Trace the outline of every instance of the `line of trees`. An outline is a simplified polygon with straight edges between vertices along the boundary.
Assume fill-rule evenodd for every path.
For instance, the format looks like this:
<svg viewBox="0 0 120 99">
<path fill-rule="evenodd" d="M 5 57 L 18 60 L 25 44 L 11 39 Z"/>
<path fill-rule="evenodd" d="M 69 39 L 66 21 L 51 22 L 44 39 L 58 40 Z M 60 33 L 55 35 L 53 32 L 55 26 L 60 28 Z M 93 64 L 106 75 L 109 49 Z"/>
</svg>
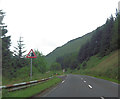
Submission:
<svg viewBox="0 0 120 99">
<path fill-rule="evenodd" d="M 23 74 L 25 73 L 22 73 L 18 75 L 17 73 L 21 70 L 20 69 L 25 71 L 23 72 L 26 72 L 24 68 L 26 67 L 29 68 L 30 66 L 30 59 L 28 59 L 25 57 L 25 53 L 27 51 L 23 49 L 26 48 L 23 46 L 26 44 L 24 44 L 21 36 L 17 42 L 17 46 L 13 48 L 15 48 L 16 49 L 12 52 L 10 49 L 11 43 L 11 36 L 7 36 L 8 30 L 7 31 L 7 26 L 2 23 L 3 18 L 5 15 L 5 14 L 1 9 L 0 12 L 0 32 L 1 30 L 0 35 L 1 33 L 0 37 L 0 41 L 2 41 L 2 46 L 0 44 L 0 47 L 2 47 L 2 72 L 3 80 L 5 79 L 3 78 L 9 78 L 7 79 L 15 78 L 20 75 L 25 75 Z M 35 52 L 37 56 L 37 58 L 33 60 L 33 67 L 35 67 L 39 72 L 40 73 L 45 73 L 46 71 L 46 64 L 47 64 L 45 60 L 43 55 L 37 50 L 35 50 Z M 29 77 L 29 74 L 28 75 Z"/>
<path fill-rule="evenodd" d="M 5 14 L 1 9 L 0 12 L 0 26 L 1 24 L 0 29 L 1 31 L 0 35 L 1 33 L 0 38 L 2 42 L 2 47 L 1 45 L 2 49 L 2 69 L 3 73 L 2 71 L 3 75 L 4 75 L 8 74 L 5 72 L 10 72 L 11 70 L 10 71 L 11 64 L 11 60 L 10 59 L 12 56 L 12 54 L 9 48 L 10 48 L 11 42 L 10 44 L 11 39 L 10 41 L 10 36 L 6 36 L 7 31 L 8 32 L 6 28 L 7 26 L 4 25 L 4 23 L 2 23 L 3 17 L 4 19 Z"/>
<path fill-rule="evenodd" d="M 118 27 L 118 24 L 120 19 L 120 15 L 117 11 L 116 16 L 114 19 L 112 15 L 111 16 L 109 19 L 107 19 L 106 23 L 102 26 L 97 28 L 94 33 L 90 41 L 89 41 L 81 47 L 78 55 L 78 61 L 81 63 L 87 60 L 89 60 L 90 57 L 94 55 L 98 54 L 99 57 L 103 57 L 109 54 L 113 51 L 119 49 L 118 44 L 118 33 L 120 33 L 120 31 L 118 31 L 120 27 Z"/>
<path fill-rule="evenodd" d="M 59 63 L 55 62 L 56 63 L 51 64 L 50 69 L 52 71 L 57 71 L 61 70 L 61 65 Z"/>
<path fill-rule="evenodd" d="M 78 64 L 77 55 L 77 53 L 69 53 L 71 54 L 67 54 L 63 56 L 56 58 L 56 62 L 60 64 L 61 64 L 61 68 L 63 69 L 67 69 L 68 68 L 73 69 L 77 68 Z"/>
<path fill-rule="evenodd" d="M 56 58 L 56 63 L 57 61 L 60 65 L 61 63 L 62 68 L 66 68 L 75 69 L 77 68 L 79 71 L 80 67 L 79 68 L 78 64 L 82 64 L 83 62 L 83 67 L 87 66 L 86 65 L 85 61 L 88 61 L 91 56 L 96 55 L 101 58 L 105 56 L 118 49 L 120 49 L 120 46 L 117 45 L 120 45 L 120 29 L 119 25 L 120 21 L 120 13 L 116 8 L 116 17 L 113 17 L 111 14 L 111 17 L 107 19 L 105 24 L 99 27 L 95 30 L 93 32 L 92 38 L 83 45 L 82 46 L 79 51 L 78 53 L 73 53 L 69 54 Z"/>
</svg>

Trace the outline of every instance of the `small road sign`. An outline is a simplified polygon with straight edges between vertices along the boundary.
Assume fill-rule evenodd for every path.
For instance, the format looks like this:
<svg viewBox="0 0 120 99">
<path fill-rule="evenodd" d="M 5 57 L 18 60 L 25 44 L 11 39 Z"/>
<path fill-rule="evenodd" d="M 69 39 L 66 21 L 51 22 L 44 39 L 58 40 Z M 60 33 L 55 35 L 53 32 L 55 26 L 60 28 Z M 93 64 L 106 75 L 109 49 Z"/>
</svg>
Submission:
<svg viewBox="0 0 120 99">
<path fill-rule="evenodd" d="M 25 57 L 27 58 L 31 58 L 31 67 L 30 76 L 32 80 L 32 58 L 37 58 L 37 55 L 36 57 L 35 52 L 31 49 L 27 56 Z"/>
<path fill-rule="evenodd" d="M 34 51 L 33 50 L 32 48 L 26 57 L 27 58 L 37 58 L 37 56 L 36 56 Z"/>
</svg>

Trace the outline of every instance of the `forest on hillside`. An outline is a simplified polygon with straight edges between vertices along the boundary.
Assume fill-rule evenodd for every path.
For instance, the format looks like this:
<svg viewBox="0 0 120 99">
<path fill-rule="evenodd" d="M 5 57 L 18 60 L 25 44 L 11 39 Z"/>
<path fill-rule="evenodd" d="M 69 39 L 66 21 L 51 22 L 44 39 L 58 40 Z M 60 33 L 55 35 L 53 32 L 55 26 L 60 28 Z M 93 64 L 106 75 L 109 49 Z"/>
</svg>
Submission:
<svg viewBox="0 0 120 99">
<path fill-rule="evenodd" d="M 78 71 L 81 67 L 78 65 L 82 64 L 82 67 L 87 68 L 86 66 L 86 62 L 90 59 L 91 56 L 97 55 L 97 57 L 101 58 L 105 56 L 110 54 L 112 52 L 116 50 L 120 49 L 120 47 L 117 45 L 120 45 L 120 29 L 119 25 L 120 21 L 120 13 L 116 8 L 116 15 L 114 18 L 112 14 L 106 21 L 105 24 L 99 27 L 95 30 L 92 32 L 94 32 L 90 40 L 88 41 L 84 44 L 83 44 L 81 48 L 80 48 L 78 53 L 72 53 L 61 56 L 56 58 L 56 62 L 60 64 L 62 68 L 68 69 L 67 68 L 73 69 L 71 70 L 78 69 Z"/>
</svg>

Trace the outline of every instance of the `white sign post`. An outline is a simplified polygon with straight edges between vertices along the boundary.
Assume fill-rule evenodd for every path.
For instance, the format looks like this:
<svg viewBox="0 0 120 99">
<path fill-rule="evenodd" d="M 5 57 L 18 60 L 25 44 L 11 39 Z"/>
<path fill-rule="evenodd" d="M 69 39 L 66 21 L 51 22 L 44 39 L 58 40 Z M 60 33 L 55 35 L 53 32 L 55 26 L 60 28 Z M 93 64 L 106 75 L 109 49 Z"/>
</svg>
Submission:
<svg viewBox="0 0 120 99">
<path fill-rule="evenodd" d="M 25 57 L 27 58 L 31 58 L 31 62 L 30 73 L 30 79 L 32 79 L 32 58 L 37 58 L 37 57 L 32 49 L 31 49 L 27 56 Z"/>
<path fill-rule="evenodd" d="M 32 57 L 31 60 L 31 68 L 30 77 L 32 80 Z"/>
</svg>

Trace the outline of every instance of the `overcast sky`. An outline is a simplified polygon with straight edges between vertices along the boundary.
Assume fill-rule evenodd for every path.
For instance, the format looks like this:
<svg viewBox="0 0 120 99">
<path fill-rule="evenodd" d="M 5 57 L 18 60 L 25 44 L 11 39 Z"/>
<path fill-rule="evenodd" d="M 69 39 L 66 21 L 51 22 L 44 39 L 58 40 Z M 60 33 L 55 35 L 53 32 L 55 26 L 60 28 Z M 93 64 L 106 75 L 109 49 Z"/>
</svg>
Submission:
<svg viewBox="0 0 120 99">
<path fill-rule="evenodd" d="M 4 24 L 5 22 L 8 27 L 7 28 L 9 32 L 6 34 L 11 35 L 11 37 L 12 45 L 11 50 L 13 50 L 13 46 L 17 46 L 17 40 L 18 42 L 20 36 L 22 36 L 27 52 L 28 53 L 30 49 L 37 49 L 45 55 L 46 55 L 55 49 L 56 47 L 61 46 L 71 40 L 84 35 L 89 32 L 93 31 L 94 30 L 98 27 L 104 24 L 107 18 L 108 18 L 112 15 L 111 14 L 115 15 L 116 9 L 117 7 L 118 9 L 118 1 L 120 0 L 0 0 L 0 9 L 4 9 L 2 10 L 7 13 L 4 19 Z"/>
</svg>

